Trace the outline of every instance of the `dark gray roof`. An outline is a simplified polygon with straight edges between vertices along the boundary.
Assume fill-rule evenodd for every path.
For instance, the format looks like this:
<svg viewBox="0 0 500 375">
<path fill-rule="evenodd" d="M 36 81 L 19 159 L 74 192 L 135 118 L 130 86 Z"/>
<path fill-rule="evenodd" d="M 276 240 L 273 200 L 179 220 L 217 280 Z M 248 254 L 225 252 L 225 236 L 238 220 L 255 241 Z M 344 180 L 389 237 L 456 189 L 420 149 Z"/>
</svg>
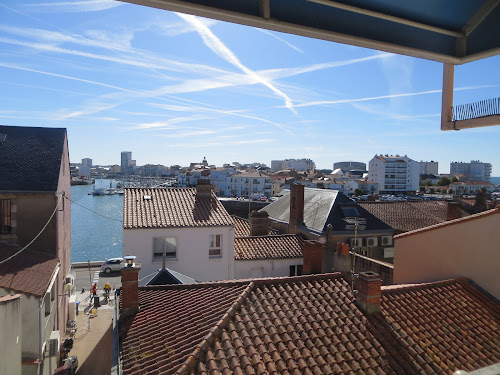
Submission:
<svg viewBox="0 0 500 375">
<path fill-rule="evenodd" d="M 60 128 L 22 127 L 0 125 L 0 191 L 40 191 L 53 192 L 57 190 L 64 144 L 66 137 L 66 129 Z"/>
<path fill-rule="evenodd" d="M 307 228 L 315 232 L 321 233 L 325 231 L 328 224 L 332 224 L 334 232 L 350 232 L 348 220 L 341 207 L 356 207 L 360 219 L 365 219 L 367 223 L 362 226 L 364 231 L 392 230 L 392 228 L 363 208 L 350 200 L 347 196 L 337 190 L 309 188 L 304 188 L 304 223 Z M 283 190 L 281 198 L 262 209 L 259 211 L 266 211 L 271 219 L 287 223 L 289 222 L 290 208 L 289 190 Z"/>
<path fill-rule="evenodd" d="M 147 276 L 139 281 L 140 286 L 160 285 L 183 284 L 192 284 L 198 282 L 194 279 L 173 270 L 166 268 L 163 269 L 160 269 L 156 272 L 152 274 Z"/>
</svg>

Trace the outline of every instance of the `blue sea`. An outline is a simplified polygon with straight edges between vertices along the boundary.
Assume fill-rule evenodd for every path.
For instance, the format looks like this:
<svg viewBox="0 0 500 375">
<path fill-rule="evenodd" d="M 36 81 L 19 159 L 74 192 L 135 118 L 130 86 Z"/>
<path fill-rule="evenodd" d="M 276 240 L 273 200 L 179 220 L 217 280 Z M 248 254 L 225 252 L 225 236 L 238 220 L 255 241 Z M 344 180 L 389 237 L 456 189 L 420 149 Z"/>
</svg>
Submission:
<svg viewBox="0 0 500 375">
<path fill-rule="evenodd" d="M 122 256 L 122 236 L 123 196 L 119 195 L 97 196 L 88 195 L 92 192 L 93 185 L 78 185 L 71 187 L 71 200 L 73 201 L 71 205 L 71 242 L 72 262 L 103 260 L 107 258 Z M 115 186 L 117 181 L 107 180 L 96 180 L 96 187 L 109 187 L 111 182 Z"/>
<path fill-rule="evenodd" d="M 491 183 L 495 185 L 500 185 L 500 177 L 491 177 Z"/>
</svg>

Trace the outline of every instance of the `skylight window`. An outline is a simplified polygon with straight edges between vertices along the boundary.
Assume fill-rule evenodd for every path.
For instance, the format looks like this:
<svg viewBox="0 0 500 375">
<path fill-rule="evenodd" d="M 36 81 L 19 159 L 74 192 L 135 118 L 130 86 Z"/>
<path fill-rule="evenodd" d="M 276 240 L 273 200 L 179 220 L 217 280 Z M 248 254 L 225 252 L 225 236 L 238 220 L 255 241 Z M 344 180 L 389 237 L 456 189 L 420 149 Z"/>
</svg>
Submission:
<svg viewBox="0 0 500 375">
<path fill-rule="evenodd" d="M 357 207 L 353 206 L 341 206 L 341 209 L 343 213 L 344 217 L 359 217 L 361 216 L 359 212 Z"/>
</svg>

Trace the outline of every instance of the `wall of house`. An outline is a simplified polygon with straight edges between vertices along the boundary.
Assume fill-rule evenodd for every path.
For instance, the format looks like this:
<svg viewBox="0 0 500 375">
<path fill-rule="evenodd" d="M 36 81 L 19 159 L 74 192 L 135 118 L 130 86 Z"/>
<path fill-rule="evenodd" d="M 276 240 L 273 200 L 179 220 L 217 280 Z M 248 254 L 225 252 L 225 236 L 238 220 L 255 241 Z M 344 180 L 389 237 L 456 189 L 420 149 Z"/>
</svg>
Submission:
<svg viewBox="0 0 500 375">
<path fill-rule="evenodd" d="M 295 265 L 303 265 L 303 258 L 288 258 L 286 259 L 255 260 L 235 260 L 235 278 L 238 279 L 252 278 L 269 277 L 283 277 L 290 276 L 290 266 Z"/>
<path fill-rule="evenodd" d="M 56 206 L 57 200 L 55 193 L 43 193 L 29 194 L 31 193 L 16 194 L 16 198 L 17 212 L 16 216 L 17 226 L 16 231 L 17 243 L 22 246 L 27 245 L 42 229 L 50 217 Z M 47 253 L 53 256 L 58 256 L 57 251 L 57 219 L 53 218 L 43 232 L 29 248 Z"/>
<path fill-rule="evenodd" d="M 137 261 L 141 263 L 140 279 L 155 272 L 162 267 L 162 259 L 153 260 L 153 237 L 175 237 L 177 241 L 177 259 L 166 259 L 166 267 L 200 281 L 208 281 L 234 279 L 234 227 L 202 227 L 180 228 L 130 229 L 123 229 L 123 255 L 137 255 Z M 209 238 L 210 234 L 222 234 L 222 258 L 209 258 Z"/>
<path fill-rule="evenodd" d="M 39 319 L 40 313 L 40 298 L 29 294 L 23 294 L 20 300 L 21 338 L 20 336 L 22 362 L 22 374 L 38 374 L 38 365 L 34 364 L 35 360 L 39 359 L 40 339 Z M 52 331 L 57 330 L 57 296 L 54 295 L 56 289 L 54 288 L 48 294 L 46 301 L 51 305 L 46 315 L 44 304 L 41 309 L 42 333 L 41 344 L 49 340 Z M 43 370 L 43 374 L 51 375 L 55 369 L 57 364 L 57 358 L 51 357 L 43 360 L 44 363 L 40 365 Z M 14 294 L 15 292 L 4 288 L 0 288 L 0 297 L 5 295 Z M 64 330 L 61 330 L 61 338 L 65 334 Z M 0 374 L 5 374 L 1 371 Z"/>
<path fill-rule="evenodd" d="M 56 212 L 57 256 L 60 261 L 60 268 L 57 283 L 58 304 L 59 313 L 58 318 L 58 327 L 61 331 L 65 330 L 68 314 L 68 297 L 64 297 L 64 285 L 65 277 L 69 272 L 71 264 L 71 200 L 71 182 L 68 147 L 66 138 L 64 144 L 59 176 L 57 193 L 61 195 L 64 191 L 64 197 L 60 200 L 58 211 Z"/>
<path fill-rule="evenodd" d="M 451 224 L 439 225 L 434 227 L 404 234 L 395 237 L 394 279 L 394 283 L 407 283 L 426 282 L 466 276 L 500 300 L 500 285 L 498 273 L 500 261 L 500 253 L 499 249 L 500 239 L 500 208 L 484 213 L 474 215 L 464 219 L 460 219 Z"/>
<path fill-rule="evenodd" d="M 21 345 L 22 341 L 21 324 L 21 303 L 19 294 L 17 298 L 6 301 L 0 302 L 0 335 L 2 342 L 1 344 L 2 348 L 0 352 L 0 374 L 4 374 L 21 375 Z"/>
</svg>

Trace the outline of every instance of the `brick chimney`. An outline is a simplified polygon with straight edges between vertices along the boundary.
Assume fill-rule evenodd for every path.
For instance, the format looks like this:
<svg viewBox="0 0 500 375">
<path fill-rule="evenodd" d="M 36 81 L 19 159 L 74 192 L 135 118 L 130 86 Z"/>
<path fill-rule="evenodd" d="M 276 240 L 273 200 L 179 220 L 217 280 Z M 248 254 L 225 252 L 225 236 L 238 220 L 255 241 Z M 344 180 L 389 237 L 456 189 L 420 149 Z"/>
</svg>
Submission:
<svg viewBox="0 0 500 375">
<path fill-rule="evenodd" d="M 269 229 L 269 216 L 267 212 L 263 211 L 257 212 L 259 211 L 252 211 L 250 215 L 250 236 L 263 236 L 268 235 Z"/>
<path fill-rule="evenodd" d="M 360 309 L 360 310 L 366 314 L 370 314 L 375 313 L 380 311 L 381 287 L 381 280 L 380 275 L 374 272 L 368 271 L 366 272 L 360 272 L 358 278 L 356 282 L 357 291 L 356 300 L 356 304 Z"/>
<path fill-rule="evenodd" d="M 292 184 L 290 187 L 290 215 L 288 231 L 289 234 L 293 234 L 297 233 L 298 227 L 303 223 L 304 219 L 304 185 L 298 184 Z"/>
<path fill-rule="evenodd" d="M 121 279 L 122 285 L 120 294 L 121 304 L 121 317 L 125 317 L 133 315 L 139 311 L 138 294 L 138 275 L 141 268 L 140 263 L 135 263 L 135 256 L 125 256 L 126 264 L 121 270 Z"/>
<path fill-rule="evenodd" d="M 459 202 L 449 201 L 447 203 L 447 220 L 452 220 L 457 219 L 462 217 L 462 209 Z"/>
<path fill-rule="evenodd" d="M 210 180 L 208 179 L 199 179 L 197 180 L 196 191 L 196 198 L 202 198 L 206 197 L 211 198 L 212 196 L 213 185 L 212 185 Z"/>
<path fill-rule="evenodd" d="M 337 245 L 337 251 L 336 249 L 337 254 L 344 255 L 349 255 L 349 245 L 341 242 L 338 242 Z"/>
<path fill-rule="evenodd" d="M 303 250 L 303 274 L 317 274 L 322 273 L 323 267 L 324 244 L 317 241 L 305 240 Z"/>
</svg>

